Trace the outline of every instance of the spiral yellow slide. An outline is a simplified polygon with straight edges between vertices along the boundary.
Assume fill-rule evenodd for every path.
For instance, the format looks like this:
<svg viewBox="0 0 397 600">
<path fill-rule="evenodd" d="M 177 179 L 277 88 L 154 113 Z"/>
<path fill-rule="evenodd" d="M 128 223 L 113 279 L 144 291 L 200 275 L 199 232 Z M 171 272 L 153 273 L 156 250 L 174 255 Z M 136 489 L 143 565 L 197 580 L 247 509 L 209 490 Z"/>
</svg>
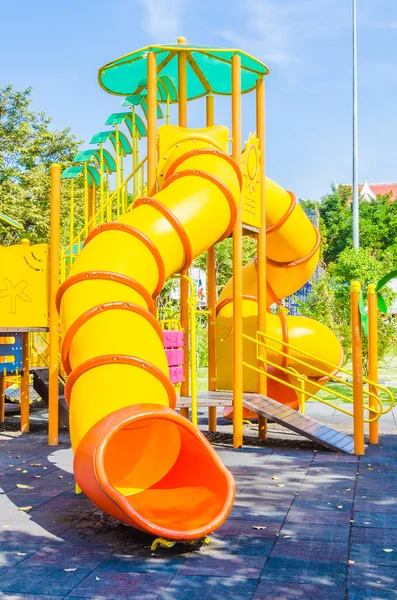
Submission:
<svg viewBox="0 0 397 600">
<path fill-rule="evenodd" d="M 299 404 L 296 392 L 281 382 L 288 382 L 300 387 L 296 376 L 282 371 L 277 366 L 291 368 L 307 376 L 309 380 L 325 382 L 329 377 L 320 377 L 316 367 L 328 372 L 330 376 L 337 372 L 328 367 L 326 363 L 343 366 L 343 351 L 337 338 L 331 330 L 317 321 L 299 316 L 288 316 L 281 310 L 276 314 L 269 311 L 272 304 L 281 305 L 280 300 L 299 290 L 313 274 L 319 259 L 320 235 L 296 201 L 294 195 L 267 178 L 266 184 L 267 250 L 267 318 L 266 333 L 274 339 L 267 341 L 271 349 L 267 353 L 267 358 L 274 365 L 267 370 L 281 381 L 276 381 L 268 378 L 268 396 L 292 408 L 299 409 Z M 230 368 L 232 356 L 233 306 L 233 284 L 231 279 L 221 293 L 217 307 L 217 389 L 232 390 L 232 375 Z M 243 268 L 243 332 L 254 339 L 258 328 L 257 263 L 255 259 Z M 258 375 L 254 370 L 244 367 L 244 392 L 258 392 Z M 257 364 L 256 347 L 251 341 L 244 339 L 243 360 L 252 366 Z M 318 387 L 310 384 L 305 387 L 311 393 L 318 391 Z M 314 355 L 316 359 L 307 359 L 299 350 Z M 225 410 L 225 416 L 232 417 L 232 408 Z M 288 342 L 297 350 L 288 349 Z M 246 411 L 245 416 L 255 416 Z M 306 362 L 304 366 L 297 358 Z M 280 354 L 280 349 L 287 357 Z"/>
<path fill-rule="evenodd" d="M 57 299 L 60 312 L 63 337 L 62 357 L 68 376 L 65 393 L 70 409 L 70 429 L 74 456 L 74 470 L 77 483 L 96 505 L 121 521 L 136 528 L 171 539 L 191 540 L 206 535 L 220 526 L 230 512 L 234 498 L 234 480 L 204 437 L 190 422 L 175 411 L 176 395 L 168 376 L 168 367 L 160 328 L 155 318 L 154 300 L 168 276 L 187 269 L 192 260 L 216 242 L 230 234 L 236 217 L 236 202 L 240 195 L 241 175 L 239 168 L 228 154 L 228 130 L 224 127 L 213 127 L 201 130 L 189 130 L 171 126 L 159 127 L 159 191 L 155 196 L 138 199 L 130 211 L 117 222 L 101 225 L 90 233 L 80 254 L 71 268 L 69 277 L 60 288 Z"/>
</svg>

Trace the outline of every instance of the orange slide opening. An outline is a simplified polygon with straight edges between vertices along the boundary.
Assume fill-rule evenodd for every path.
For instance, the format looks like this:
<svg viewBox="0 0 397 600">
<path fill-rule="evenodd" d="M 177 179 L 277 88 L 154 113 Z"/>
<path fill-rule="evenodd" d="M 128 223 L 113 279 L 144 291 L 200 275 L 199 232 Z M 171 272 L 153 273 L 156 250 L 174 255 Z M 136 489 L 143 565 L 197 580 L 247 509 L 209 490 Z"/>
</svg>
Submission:
<svg viewBox="0 0 397 600">
<path fill-rule="evenodd" d="M 233 478 L 204 437 L 184 418 L 169 408 L 155 404 L 140 404 L 118 410 L 101 420 L 85 435 L 76 452 L 74 470 L 83 490 L 90 496 L 95 492 L 96 504 L 117 518 L 137 528 L 177 539 L 193 539 L 206 535 L 218 527 L 227 516 L 232 506 L 234 497 L 234 483 Z M 79 478 L 79 472 L 85 476 Z M 172 529 L 168 528 L 172 521 Z"/>
</svg>

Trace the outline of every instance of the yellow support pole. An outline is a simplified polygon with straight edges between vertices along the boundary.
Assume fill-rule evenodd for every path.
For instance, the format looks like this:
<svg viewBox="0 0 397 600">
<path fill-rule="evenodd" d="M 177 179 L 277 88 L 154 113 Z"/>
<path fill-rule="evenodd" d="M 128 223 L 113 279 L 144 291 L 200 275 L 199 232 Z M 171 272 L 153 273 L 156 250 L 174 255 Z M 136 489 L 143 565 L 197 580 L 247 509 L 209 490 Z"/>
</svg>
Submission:
<svg viewBox="0 0 397 600">
<path fill-rule="evenodd" d="M 375 383 L 378 383 L 378 337 L 377 300 L 376 285 L 371 283 L 368 287 L 368 379 Z M 369 424 L 369 440 L 370 444 L 377 444 L 379 441 L 379 421 L 377 420 Z M 369 403 L 370 407 L 379 410 L 379 407 L 375 399 L 371 396 L 369 396 Z M 371 385 L 368 390 L 373 394 L 377 395 L 377 388 Z M 374 413 L 370 413 L 370 418 Z"/>
<path fill-rule="evenodd" d="M 88 215 L 89 195 L 88 170 L 88 166 L 86 162 L 84 164 L 84 211 L 85 227 L 85 231 L 86 237 L 88 234 L 88 223 L 89 217 Z"/>
<path fill-rule="evenodd" d="M 354 449 L 356 455 L 364 455 L 364 435 L 363 392 L 362 369 L 362 340 L 361 325 L 359 309 L 359 301 L 361 286 L 359 282 L 353 281 L 350 288 L 351 304 L 351 320 L 352 342 L 352 360 L 353 382 L 353 407 L 354 415 L 353 419 L 354 425 Z"/>
<path fill-rule="evenodd" d="M 117 189 L 116 200 L 117 204 L 116 209 L 116 214 L 118 219 L 120 215 L 120 168 L 119 145 L 119 128 L 117 123 L 115 126 L 115 143 L 116 165 L 116 191 Z"/>
<path fill-rule="evenodd" d="M 210 311 L 208 327 L 208 390 L 212 392 L 216 390 L 216 321 L 216 251 L 214 245 L 207 250 L 207 306 Z M 214 98 L 211 94 L 206 97 L 206 126 L 210 127 L 214 125 Z M 217 428 L 217 407 L 208 407 L 208 428 L 210 432 L 215 432 Z"/>
<path fill-rule="evenodd" d="M 266 205 L 265 178 L 265 87 L 264 78 L 260 77 L 257 81 L 256 88 L 256 134 L 259 141 L 260 156 L 261 184 L 261 214 L 260 231 L 257 238 L 258 260 L 258 328 L 260 332 L 266 333 L 266 298 L 267 294 L 266 287 Z M 266 362 L 259 361 L 258 365 L 263 374 L 259 374 L 258 379 L 258 390 L 260 394 L 267 396 L 267 391 Z M 265 440 L 267 436 L 267 418 L 258 415 L 258 437 Z M 260 353 L 266 361 L 266 347 L 260 346 Z M 265 339 L 261 338 L 264 343 Z"/>
<path fill-rule="evenodd" d="M 1 374 L 0 375 L 0 422 L 4 422 L 5 418 L 5 376 Z"/>
<path fill-rule="evenodd" d="M 21 433 L 29 432 L 29 420 L 30 416 L 29 395 L 29 332 L 22 332 L 22 364 L 21 387 L 20 419 L 21 423 Z"/>
<path fill-rule="evenodd" d="M 101 216 L 100 223 L 103 224 L 105 220 L 104 215 L 104 161 L 103 144 L 101 141 L 100 146 L 100 202 Z"/>
<path fill-rule="evenodd" d="M 70 249 L 70 265 L 72 261 L 73 240 L 74 238 L 74 212 L 75 208 L 74 187 L 74 181 L 72 178 L 70 181 L 70 230 L 69 234 L 70 242 L 69 241 Z"/>
<path fill-rule="evenodd" d="M 153 52 L 149 52 L 147 58 L 147 93 L 148 107 L 147 130 L 148 162 L 148 196 L 152 195 L 155 191 L 156 184 L 157 150 L 157 108 L 156 85 L 157 73 L 156 56 Z"/>
<path fill-rule="evenodd" d="M 242 299 L 242 209 L 240 196 L 237 212 L 237 216 L 233 232 L 233 319 L 234 323 L 233 332 L 233 447 L 241 447 L 243 443 L 243 364 L 243 336 Z M 240 168 L 241 165 L 241 60 L 239 55 L 235 54 L 232 58 L 232 155 Z"/>
<path fill-rule="evenodd" d="M 184 380 L 181 385 L 181 396 L 189 396 L 189 316 L 188 293 L 188 280 L 182 277 L 180 281 L 180 309 L 181 325 L 184 332 Z M 182 51 L 178 53 L 178 94 L 179 98 L 178 113 L 178 124 L 182 127 L 187 127 L 187 85 L 186 62 L 186 53 Z M 184 37 L 179 37 L 177 43 L 187 43 Z"/>
<path fill-rule="evenodd" d="M 95 220 L 96 206 L 96 187 L 94 182 L 88 189 L 88 233 L 90 233 L 94 228 L 96 224 Z"/>
<path fill-rule="evenodd" d="M 137 178 L 138 176 L 136 172 L 136 168 L 138 164 L 137 161 L 137 148 L 138 138 L 136 125 L 135 108 L 136 107 L 132 106 L 132 167 L 134 175 L 133 178 L 133 201 L 137 196 Z"/>
<path fill-rule="evenodd" d="M 56 296 L 59 285 L 59 258 L 60 234 L 60 165 L 54 164 L 51 168 L 51 202 L 50 225 L 50 245 L 49 290 L 49 407 L 48 405 L 49 418 L 48 441 L 49 445 L 58 445 L 58 365 L 59 343 L 59 320 L 56 305 Z"/>
</svg>

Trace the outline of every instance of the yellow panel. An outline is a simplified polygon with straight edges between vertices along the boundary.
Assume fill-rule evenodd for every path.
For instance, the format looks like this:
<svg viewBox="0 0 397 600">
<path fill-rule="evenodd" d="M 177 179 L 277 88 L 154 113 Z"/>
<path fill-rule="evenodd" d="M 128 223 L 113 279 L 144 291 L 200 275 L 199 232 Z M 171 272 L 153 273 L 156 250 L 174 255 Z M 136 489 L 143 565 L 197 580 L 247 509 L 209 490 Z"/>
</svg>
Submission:
<svg viewBox="0 0 397 600">
<path fill-rule="evenodd" d="M 42 328 L 48 326 L 48 248 L 46 244 L 32 245 L 23 244 L 0 248 L 0 328 Z"/>
<path fill-rule="evenodd" d="M 260 158 L 259 141 L 254 134 L 250 134 L 242 156 L 242 173 L 243 177 L 242 196 L 242 219 L 243 223 L 260 229 L 261 209 L 261 196 L 262 176 L 260 164 Z"/>
</svg>

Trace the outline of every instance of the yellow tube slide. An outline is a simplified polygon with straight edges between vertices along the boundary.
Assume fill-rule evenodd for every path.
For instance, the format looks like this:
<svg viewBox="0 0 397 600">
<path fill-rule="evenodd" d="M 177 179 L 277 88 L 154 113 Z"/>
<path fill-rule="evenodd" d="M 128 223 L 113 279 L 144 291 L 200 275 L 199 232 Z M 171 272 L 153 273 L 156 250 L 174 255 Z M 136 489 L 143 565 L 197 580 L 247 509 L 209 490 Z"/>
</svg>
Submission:
<svg viewBox="0 0 397 600">
<path fill-rule="evenodd" d="M 320 238 L 319 233 L 297 203 L 293 194 L 284 190 L 270 179 L 266 179 L 267 253 L 267 310 L 273 303 L 280 304 L 280 300 L 299 290 L 313 274 L 318 263 Z M 322 379 L 316 367 L 324 370 L 331 374 L 332 370 L 323 361 L 342 366 L 343 353 L 340 343 L 332 331 L 318 321 L 298 316 L 287 316 L 282 312 L 276 315 L 268 311 L 266 333 L 278 341 L 268 343 L 275 351 L 268 351 L 267 358 L 277 367 L 268 367 L 268 371 L 285 382 L 299 386 L 296 377 L 283 373 L 277 366 L 290 367 L 314 380 Z M 232 375 L 230 368 L 232 356 L 233 306 L 233 280 L 231 279 L 225 286 L 219 298 L 217 308 L 217 389 L 232 390 Z M 257 263 L 256 259 L 243 268 L 243 332 L 254 339 L 258 328 L 258 312 Z M 268 396 L 294 408 L 299 409 L 298 397 L 293 389 L 268 378 Z M 258 373 L 244 366 L 244 392 L 258 392 Z M 256 347 L 254 343 L 244 339 L 244 362 L 257 366 Z M 311 359 L 295 351 L 286 349 L 285 342 L 316 357 Z M 319 388 L 310 383 L 307 389 L 313 393 Z M 276 350 L 288 352 L 288 357 L 281 356 Z M 232 410 L 225 410 L 225 416 L 232 416 Z M 307 366 L 303 366 L 297 359 L 307 362 Z"/>
<path fill-rule="evenodd" d="M 190 130 L 169 126 L 159 128 L 160 190 L 153 198 L 142 198 L 135 202 L 132 209 L 117 222 L 99 226 L 89 235 L 58 295 L 63 337 L 62 357 L 68 376 L 65 395 L 70 405 L 70 429 L 74 456 L 74 470 L 77 483 L 96 505 L 127 524 L 154 534 L 173 539 L 194 539 L 206 535 L 221 525 L 231 510 L 234 497 L 234 480 L 203 435 L 175 411 L 176 395 L 168 376 L 168 367 L 160 328 L 155 318 L 154 298 L 160 292 L 167 277 L 187 269 L 192 260 L 232 231 L 241 187 L 241 172 L 228 153 L 228 130 L 224 127 Z"/>
</svg>

